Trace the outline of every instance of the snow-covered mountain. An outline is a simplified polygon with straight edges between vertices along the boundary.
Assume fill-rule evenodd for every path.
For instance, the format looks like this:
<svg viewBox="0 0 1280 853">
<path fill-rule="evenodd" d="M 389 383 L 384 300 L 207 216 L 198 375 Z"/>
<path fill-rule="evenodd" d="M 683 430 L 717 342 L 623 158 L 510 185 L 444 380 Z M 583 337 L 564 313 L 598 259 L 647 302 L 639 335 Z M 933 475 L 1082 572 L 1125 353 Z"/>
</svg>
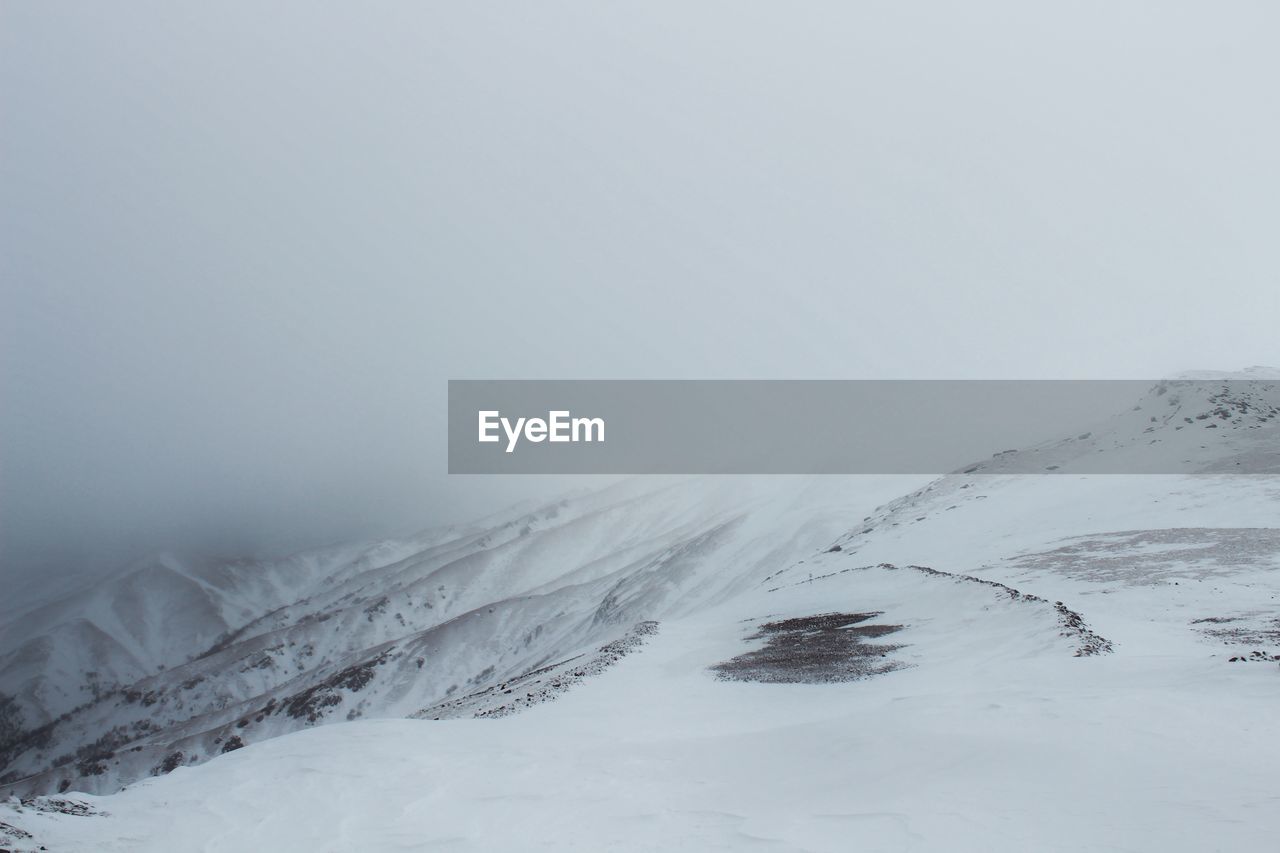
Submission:
<svg viewBox="0 0 1280 853">
<path fill-rule="evenodd" d="M 385 849 L 399 844 L 457 849 L 996 849 L 1265 850 L 1280 826 L 1272 777 L 1280 749 L 1269 730 L 1280 691 L 1280 383 L 1254 371 L 1246 387 L 1168 381 L 1092 432 L 996 456 L 941 478 L 643 478 L 460 529 L 431 532 L 407 541 L 329 549 L 270 564 L 187 565 L 164 557 L 7 624 L 0 633 L 0 684 L 10 697 L 5 789 L 28 799 L 0 819 L 58 849 Z M 1092 470 L 1158 471 L 1175 458 L 1191 475 L 1095 474 Z M 110 816 L 63 815 L 78 802 Z M 72 800 L 30 797 L 77 791 Z"/>
<path fill-rule="evenodd" d="M 827 481 L 790 478 L 785 484 L 763 480 L 638 480 L 504 519 L 483 528 L 428 533 L 413 540 L 317 552 L 272 564 L 218 564 L 190 569 L 165 556 L 80 596 L 33 611 L 4 630 L 17 647 L 0 661 L 20 736 L 12 737 L 3 780 L 22 793 L 74 788 L 105 793 L 160 769 L 206 760 L 230 744 L 251 743 L 308 725 L 367 716 L 404 716 L 618 637 L 636 622 L 693 609 L 748 587 L 779 564 L 831 541 L 873 494 L 884 500 L 901 488 L 901 480 L 884 477 L 853 493 Z"/>
<path fill-rule="evenodd" d="M 1275 440 L 1280 419 L 1280 379 L 1258 378 L 1261 369 L 1255 367 L 1251 373 L 1221 377 L 1232 381 L 1220 383 L 1188 378 L 1158 382 L 1126 411 L 1117 414 L 1083 433 L 1057 438 L 1023 449 L 997 453 L 993 458 L 964 467 L 963 473 L 1007 474 L 1070 473 L 1134 474 L 1178 472 L 1280 474 L 1280 447 Z"/>
</svg>

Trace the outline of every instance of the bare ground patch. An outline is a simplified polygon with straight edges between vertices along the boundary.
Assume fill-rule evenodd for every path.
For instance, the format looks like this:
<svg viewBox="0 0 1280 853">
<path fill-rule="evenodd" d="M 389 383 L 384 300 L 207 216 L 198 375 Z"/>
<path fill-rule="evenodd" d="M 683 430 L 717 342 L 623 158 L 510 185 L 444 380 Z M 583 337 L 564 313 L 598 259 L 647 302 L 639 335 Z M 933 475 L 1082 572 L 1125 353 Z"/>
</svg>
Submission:
<svg viewBox="0 0 1280 853">
<path fill-rule="evenodd" d="M 904 664 L 887 658 L 892 652 L 902 648 L 902 644 L 880 644 L 867 641 L 900 631 L 901 625 L 861 624 L 884 614 L 880 612 L 862 613 L 829 613 L 763 623 L 747 640 L 766 640 L 764 647 L 710 667 L 720 679 L 774 683 L 826 683 L 858 680 L 901 668 Z"/>
<path fill-rule="evenodd" d="M 1113 532 L 1069 539 L 1055 549 L 1024 554 L 1011 558 L 1010 563 L 1018 569 L 1051 571 L 1090 581 L 1145 585 L 1176 579 L 1200 579 L 1246 569 L 1280 564 L 1280 528 L 1170 528 Z"/>
<path fill-rule="evenodd" d="M 1191 621 L 1192 627 L 1207 638 L 1229 646 L 1242 646 L 1253 647 L 1250 651 L 1229 658 L 1229 662 L 1254 661 L 1271 662 L 1280 660 L 1280 619 L 1271 614 L 1255 611 L 1229 615 L 1205 617 Z"/>
</svg>

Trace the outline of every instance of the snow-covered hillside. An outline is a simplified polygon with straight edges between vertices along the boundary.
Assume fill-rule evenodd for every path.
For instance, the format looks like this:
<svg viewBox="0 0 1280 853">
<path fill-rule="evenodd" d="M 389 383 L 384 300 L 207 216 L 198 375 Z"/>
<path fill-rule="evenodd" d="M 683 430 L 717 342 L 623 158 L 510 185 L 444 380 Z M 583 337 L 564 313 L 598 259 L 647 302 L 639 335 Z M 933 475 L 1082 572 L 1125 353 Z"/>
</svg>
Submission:
<svg viewBox="0 0 1280 853">
<path fill-rule="evenodd" d="M 216 595 L 184 573 L 129 573 L 117 582 L 57 606 L 53 627 L 25 641 L 6 661 L 5 680 L 25 721 L 12 739 L 2 781 L 21 794 L 72 789 L 109 793 L 125 783 L 303 727 L 359 717 L 406 716 L 620 637 L 637 622 L 692 610 L 746 589 L 787 561 L 827 544 L 847 527 L 847 518 L 900 491 L 904 480 L 879 477 L 851 490 L 834 481 L 791 478 L 776 480 L 639 480 L 473 528 L 316 554 L 283 563 L 287 570 L 302 562 L 309 571 L 296 575 L 263 566 L 244 598 L 257 604 L 224 616 L 234 585 Z M 83 683 L 74 666 L 97 673 L 84 703 L 67 710 L 37 704 Z M 61 670 L 26 650 L 60 642 L 74 650 Z M 107 620 L 103 602 L 132 608 L 130 619 Z M 147 669 L 135 663 L 145 654 L 168 665 Z M 188 580 L 167 602 L 171 576 Z M 19 620 L 12 632 L 45 615 L 38 612 Z M 81 646 L 73 629 L 94 630 Z"/>
<path fill-rule="evenodd" d="M 942 478 L 754 478 L 637 480 L 467 529 L 306 557 L 306 567 L 261 573 L 263 589 L 237 599 L 221 584 L 204 633 L 145 661 L 141 677 L 111 685 L 44 728 L 19 727 L 5 771 L 9 790 L 27 799 L 0 808 L 13 848 L 73 850 L 617 849 L 904 850 L 1272 850 L 1280 821 L 1274 778 L 1280 745 L 1272 730 L 1280 691 L 1280 485 L 1274 464 L 1280 430 L 1278 383 L 1258 375 L 1243 395 L 1168 382 L 1094 432 L 1003 455 Z M 111 636 L 104 659 L 138 653 L 148 635 L 110 625 L 95 602 L 132 599 L 109 585 L 87 600 L 56 603 L 54 633 L 85 620 Z M 1100 455 L 1133 472 L 1171 452 L 1205 473 L 1190 475 L 1091 474 Z M 10 628 L 24 645 L 40 643 L 40 632 Z M 50 683 L 75 684 L 75 662 Z M 28 713 L 42 694 L 17 692 Z"/>
</svg>

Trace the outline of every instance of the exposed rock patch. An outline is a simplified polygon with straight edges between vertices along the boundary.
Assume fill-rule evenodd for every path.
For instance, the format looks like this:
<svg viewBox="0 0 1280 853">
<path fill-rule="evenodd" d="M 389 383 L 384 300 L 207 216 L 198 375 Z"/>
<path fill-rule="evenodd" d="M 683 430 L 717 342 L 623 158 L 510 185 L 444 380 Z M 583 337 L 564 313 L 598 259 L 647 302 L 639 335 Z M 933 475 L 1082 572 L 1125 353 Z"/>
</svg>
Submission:
<svg viewBox="0 0 1280 853">
<path fill-rule="evenodd" d="M 1055 549 L 1019 555 L 1009 562 L 1018 569 L 1050 571 L 1089 581 L 1124 584 L 1129 586 L 1157 584 L 1175 579 L 1201 579 L 1247 568 L 1280 564 L 1280 528 L 1170 528 L 1164 529 L 1123 531 L 1069 539 Z"/>
<path fill-rule="evenodd" d="M 1052 603 L 1058 618 L 1061 636 L 1071 638 L 1077 641 L 1075 656 L 1082 657 L 1109 653 L 1113 651 L 1113 644 L 1090 628 L 1081 614 L 1066 607 L 1062 601 Z M 1036 595 L 1024 592 L 1002 583 L 969 575 L 938 570 L 927 566 L 911 565 L 904 568 L 931 576 L 963 583 L 974 583 L 990 587 L 1008 596 L 1011 600 L 1030 604 L 1049 605 L 1048 600 Z M 901 567 L 886 562 L 873 566 L 856 566 L 812 577 L 798 583 L 810 583 L 843 574 L 877 568 L 890 571 L 899 571 Z M 773 587 L 768 592 L 775 592 L 783 587 Z"/>
<path fill-rule="evenodd" d="M 863 613 L 830 613 L 763 623 L 747 640 L 766 640 L 764 647 L 716 665 L 711 668 L 721 680 L 750 681 L 772 683 L 822 683 L 852 681 L 888 672 L 903 667 L 902 663 L 888 659 L 888 654 L 903 647 L 897 644 L 880 644 L 867 641 L 902 630 L 902 625 L 861 624 L 884 614 L 880 612 Z"/>
<path fill-rule="evenodd" d="M 601 646 L 591 653 L 580 655 L 539 668 L 486 689 L 424 708 L 411 716 L 418 719 L 497 718 L 517 713 L 535 705 L 554 700 L 585 679 L 602 672 L 641 647 L 648 638 L 657 632 L 659 623 L 655 621 L 644 621 L 637 624 L 621 638 Z"/>
</svg>

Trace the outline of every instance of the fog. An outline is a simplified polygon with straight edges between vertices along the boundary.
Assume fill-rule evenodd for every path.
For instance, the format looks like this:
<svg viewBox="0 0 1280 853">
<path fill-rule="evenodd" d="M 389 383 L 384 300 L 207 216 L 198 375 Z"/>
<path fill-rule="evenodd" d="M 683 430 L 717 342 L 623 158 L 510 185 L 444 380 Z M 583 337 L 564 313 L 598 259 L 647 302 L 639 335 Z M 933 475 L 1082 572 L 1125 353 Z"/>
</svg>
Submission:
<svg viewBox="0 0 1280 853">
<path fill-rule="evenodd" d="M 339 539 L 397 533 L 486 513 L 509 501 L 577 482 L 447 477 L 444 405 L 448 378 L 1147 378 L 1187 369 L 1280 363 L 1277 208 L 1280 193 L 1275 4 L 1081 3 L 1050 10 L 1025 4 L 763 3 L 172 4 L 167 3 L 4 3 L 0 10 L 0 582 L 96 573 L 153 550 L 268 554 Z"/>
</svg>

